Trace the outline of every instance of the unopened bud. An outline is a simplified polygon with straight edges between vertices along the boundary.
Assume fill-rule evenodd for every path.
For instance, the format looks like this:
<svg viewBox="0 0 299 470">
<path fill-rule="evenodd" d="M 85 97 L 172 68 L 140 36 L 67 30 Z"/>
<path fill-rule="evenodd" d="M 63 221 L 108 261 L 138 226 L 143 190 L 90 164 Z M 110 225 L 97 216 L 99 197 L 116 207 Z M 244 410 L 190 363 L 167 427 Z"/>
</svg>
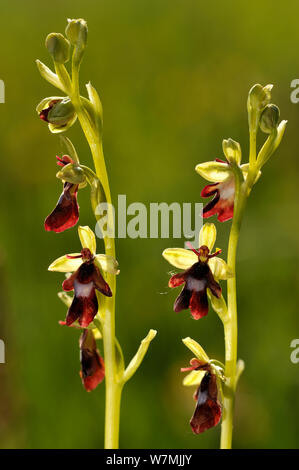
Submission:
<svg viewBox="0 0 299 470">
<path fill-rule="evenodd" d="M 231 163 L 235 163 L 238 165 L 240 164 L 242 155 L 241 152 L 241 148 L 239 143 L 230 138 L 226 140 L 224 139 L 222 144 L 224 155 L 225 155 L 227 160 Z"/>
<path fill-rule="evenodd" d="M 68 98 L 53 97 L 44 99 L 37 107 L 37 111 L 41 119 L 49 123 L 50 132 L 57 133 L 65 131 L 70 127 L 71 127 L 76 120 L 77 116 L 73 105 L 70 99 Z"/>
<path fill-rule="evenodd" d="M 270 102 L 271 98 L 271 91 L 273 87 L 274 86 L 270 84 L 263 87 L 262 85 L 258 84 L 256 84 L 250 89 L 248 97 L 248 104 L 252 109 L 259 110 L 263 109 Z"/>
<path fill-rule="evenodd" d="M 58 33 L 52 33 L 47 36 L 45 44 L 54 61 L 61 64 L 65 63 L 69 60 L 70 52 L 70 43 L 62 34 Z"/>
<path fill-rule="evenodd" d="M 86 21 L 83 19 L 68 19 L 68 24 L 65 31 L 67 37 L 73 46 L 81 42 L 85 44 L 86 44 L 87 40 L 87 36 L 88 30 Z"/>
<path fill-rule="evenodd" d="M 272 104 L 268 104 L 264 109 L 261 114 L 260 121 L 260 129 L 265 133 L 270 134 L 273 130 L 277 128 L 279 121 L 280 115 L 280 111 L 279 109 L 276 105 Z"/>
</svg>

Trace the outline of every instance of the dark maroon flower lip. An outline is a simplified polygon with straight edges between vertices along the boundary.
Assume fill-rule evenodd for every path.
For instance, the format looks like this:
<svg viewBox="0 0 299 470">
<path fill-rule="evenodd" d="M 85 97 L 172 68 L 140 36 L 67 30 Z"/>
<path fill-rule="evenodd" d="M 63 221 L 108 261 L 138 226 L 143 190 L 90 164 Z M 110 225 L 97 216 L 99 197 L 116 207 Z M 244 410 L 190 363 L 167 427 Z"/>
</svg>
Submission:
<svg viewBox="0 0 299 470">
<path fill-rule="evenodd" d="M 54 209 L 50 214 L 45 220 L 44 226 L 46 231 L 52 231 L 59 233 L 76 225 L 79 219 L 79 206 L 77 200 L 78 185 L 65 182 L 63 186 L 63 191 L 59 198 L 57 204 Z M 61 158 L 56 156 L 58 166 L 64 166 L 70 163 L 73 163 L 73 160 L 67 155 L 65 155 Z"/>
<path fill-rule="evenodd" d="M 212 257 L 217 255 L 220 251 L 220 250 L 213 254 L 209 254 L 209 250 L 207 246 L 201 246 L 198 250 L 192 249 L 197 255 L 199 260 L 188 269 L 181 273 L 176 274 L 171 277 L 169 281 L 169 287 L 173 288 L 185 284 L 181 292 L 175 301 L 174 306 L 174 311 L 179 312 L 189 308 L 194 319 L 199 319 L 208 314 L 209 304 L 208 306 L 207 288 L 209 288 L 214 296 L 221 298 L 221 287 L 215 280 L 208 264 L 208 260 Z"/>
<path fill-rule="evenodd" d="M 218 391 L 216 375 L 209 371 L 207 371 L 204 376 L 196 392 L 195 397 L 197 401 L 195 410 L 190 422 L 193 433 L 198 434 L 202 433 L 207 430 L 216 426 L 220 421 L 222 412 L 220 403 L 218 399 Z"/>
<path fill-rule="evenodd" d="M 205 186 L 201 192 L 201 197 L 206 198 L 213 196 L 213 199 L 206 204 L 203 209 L 203 218 L 208 218 L 214 215 L 217 215 L 217 219 L 222 222 L 232 219 L 233 215 L 234 204 L 235 188 L 234 176 L 232 175 L 228 179 L 222 182 L 210 184 Z M 216 161 L 230 165 L 227 161 L 216 159 Z"/>
<path fill-rule="evenodd" d="M 66 321 L 67 327 L 77 320 L 78 320 L 80 326 L 84 328 L 88 326 L 93 320 L 98 311 L 98 301 L 96 291 L 97 290 L 107 297 L 111 297 L 112 295 L 111 289 L 102 276 L 99 269 L 94 262 L 94 257 L 88 248 L 86 248 L 81 251 L 82 263 L 80 267 L 68 278 L 62 283 L 63 290 L 68 291 L 74 290 L 74 297 L 71 305 L 68 310 Z"/>
<path fill-rule="evenodd" d="M 80 376 L 85 389 L 89 392 L 95 389 L 103 380 L 105 376 L 105 370 L 104 361 L 99 352 L 96 346 L 96 342 L 92 330 L 85 330 L 81 335 L 79 342 L 80 350 L 80 359 L 81 365 Z"/>
<path fill-rule="evenodd" d="M 45 220 L 44 226 L 46 231 L 53 231 L 59 233 L 76 225 L 79 219 L 79 206 L 77 200 L 78 185 L 73 184 L 65 182 L 63 187 L 63 191 L 59 198 L 58 202 L 54 209 L 50 214 Z"/>
<path fill-rule="evenodd" d="M 213 373 L 211 365 L 196 358 L 190 360 L 190 366 L 180 370 L 184 372 L 195 370 L 201 370 L 206 372 L 196 392 L 194 397 L 197 401 L 195 410 L 190 422 L 192 430 L 195 434 L 199 434 L 217 425 L 220 421 L 222 412 L 220 403 L 218 399 L 218 387 L 216 374 Z"/>
</svg>

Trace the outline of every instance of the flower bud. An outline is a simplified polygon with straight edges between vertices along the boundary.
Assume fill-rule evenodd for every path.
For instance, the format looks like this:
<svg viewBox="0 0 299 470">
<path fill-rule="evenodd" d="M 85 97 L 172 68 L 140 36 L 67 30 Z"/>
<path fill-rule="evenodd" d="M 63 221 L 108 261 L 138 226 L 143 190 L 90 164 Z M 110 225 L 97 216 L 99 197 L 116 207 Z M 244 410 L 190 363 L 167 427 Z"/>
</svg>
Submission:
<svg viewBox="0 0 299 470">
<path fill-rule="evenodd" d="M 73 62 L 78 65 L 81 61 L 87 41 L 87 36 L 88 30 L 86 21 L 82 19 L 69 19 L 68 24 L 65 31 L 66 35 L 70 42 L 75 48 L 73 58 Z"/>
<path fill-rule="evenodd" d="M 240 164 L 242 155 L 241 152 L 241 148 L 239 143 L 230 138 L 226 140 L 224 138 L 222 145 L 224 154 L 229 163 L 235 163 L 238 165 Z"/>
<path fill-rule="evenodd" d="M 52 133 L 57 133 L 62 132 L 66 130 L 73 125 L 76 120 L 77 116 L 75 110 L 71 101 L 69 98 L 55 97 L 51 97 L 43 100 L 37 107 L 37 111 L 41 119 L 49 123 L 49 128 Z"/>
<path fill-rule="evenodd" d="M 54 61 L 61 64 L 65 63 L 69 60 L 70 52 L 70 43 L 62 34 L 58 33 L 52 33 L 47 36 L 45 44 L 48 50 Z"/>
<path fill-rule="evenodd" d="M 69 183 L 76 184 L 80 184 L 85 183 L 86 179 L 85 173 L 83 169 L 77 164 L 70 163 L 66 165 L 56 174 L 57 178 L 58 178 Z"/>
<path fill-rule="evenodd" d="M 271 97 L 271 91 L 273 87 L 274 86 L 270 84 L 264 87 L 260 84 L 256 84 L 250 89 L 248 97 L 248 107 L 255 110 L 259 111 L 265 107 L 270 101 Z"/>
<path fill-rule="evenodd" d="M 277 128 L 280 116 L 280 111 L 279 109 L 276 105 L 272 104 L 268 104 L 263 110 L 261 114 L 260 121 L 260 129 L 265 133 L 270 134 L 273 130 Z"/>
<path fill-rule="evenodd" d="M 86 45 L 87 39 L 87 34 L 88 30 L 86 21 L 83 19 L 68 19 L 68 24 L 65 31 L 67 37 L 72 45 Z"/>
</svg>

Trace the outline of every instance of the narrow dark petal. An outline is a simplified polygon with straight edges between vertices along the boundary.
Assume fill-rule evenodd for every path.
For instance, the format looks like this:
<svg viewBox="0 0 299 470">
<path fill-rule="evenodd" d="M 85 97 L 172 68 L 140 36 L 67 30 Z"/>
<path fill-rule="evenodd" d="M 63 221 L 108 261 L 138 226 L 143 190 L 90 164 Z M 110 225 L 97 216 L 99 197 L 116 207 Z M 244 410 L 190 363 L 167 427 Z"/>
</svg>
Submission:
<svg viewBox="0 0 299 470">
<path fill-rule="evenodd" d="M 192 429 L 195 434 L 201 433 L 215 426 L 219 423 L 221 416 L 221 406 L 219 402 L 217 397 L 218 393 L 216 376 L 207 371 L 197 391 L 196 395 L 197 403 L 195 411 L 191 419 L 190 424 Z"/>
<path fill-rule="evenodd" d="M 214 198 L 205 205 L 203 209 L 203 218 L 207 218 L 218 213 L 217 204 L 220 198 L 219 192 L 218 191 Z"/>
<path fill-rule="evenodd" d="M 52 212 L 45 220 L 45 229 L 48 231 L 53 231 L 57 233 L 61 232 L 65 230 L 74 226 L 78 222 L 79 216 L 79 207 L 77 201 L 77 195 L 78 185 L 74 185 L 69 183 L 65 183 L 63 191 L 54 210 Z"/>
<path fill-rule="evenodd" d="M 215 280 L 211 271 L 210 270 L 207 276 L 208 288 L 211 290 L 212 294 L 218 298 L 222 297 L 221 296 L 222 290 L 220 285 Z"/>
<path fill-rule="evenodd" d="M 183 273 L 178 273 L 172 276 L 170 279 L 168 284 L 170 288 L 173 288 L 179 286 L 185 282 L 186 277 L 185 272 L 181 272 Z"/>
<path fill-rule="evenodd" d="M 219 191 L 219 183 L 216 183 L 207 185 L 202 189 L 201 193 L 201 197 L 205 197 L 203 198 L 209 197 L 213 195 Z"/>
<path fill-rule="evenodd" d="M 69 326 L 78 319 L 79 319 L 82 307 L 81 304 L 80 299 L 79 299 L 76 297 L 74 297 L 71 305 L 68 310 L 66 320 L 66 325 Z"/>
<path fill-rule="evenodd" d="M 179 312 L 183 310 L 188 309 L 191 296 L 192 292 L 185 287 L 184 287 L 179 295 L 175 301 L 174 306 L 174 311 L 178 313 Z"/>
<path fill-rule="evenodd" d="M 98 267 L 94 265 L 94 269 L 93 280 L 95 288 L 100 291 L 103 295 L 110 297 L 113 295 L 109 286 L 105 281 L 102 276 Z"/>
<path fill-rule="evenodd" d="M 191 297 L 190 302 L 190 310 L 193 317 L 193 318 L 197 320 L 208 314 L 209 307 L 208 304 L 208 299 L 206 289 L 205 287 L 203 290 L 197 291 L 194 290 Z"/>
</svg>

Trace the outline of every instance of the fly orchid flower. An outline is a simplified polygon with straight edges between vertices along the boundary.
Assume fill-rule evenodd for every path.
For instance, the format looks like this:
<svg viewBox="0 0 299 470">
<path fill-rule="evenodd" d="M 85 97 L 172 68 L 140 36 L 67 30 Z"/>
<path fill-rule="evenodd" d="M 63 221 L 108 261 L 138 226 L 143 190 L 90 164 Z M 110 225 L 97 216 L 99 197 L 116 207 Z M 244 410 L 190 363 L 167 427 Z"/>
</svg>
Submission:
<svg viewBox="0 0 299 470">
<path fill-rule="evenodd" d="M 241 149 L 239 143 L 232 140 L 233 139 L 223 140 L 223 149 L 226 159 L 225 161 L 218 158 L 214 161 L 198 164 L 195 169 L 201 176 L 212 183 L 205 186 L 201 192 L 203 198 L 214 196 L 213 199 L 206 204 L 203 209 L 203 218 L 208 218 L 217 214 L 217 219 L 222 222 L 232 219 L 233 215 L 235 194 L 235 178 L 233 169 L 233 165 L 238 165 L 242 172 L 245 181 L 248 173 L 249 165 L 247 164 L 240 165 L 241 161 Z M 256 182 L 261 173 L 259 172 Z"/>
<path fill-rule="evenodd" d="M 60 257 L 51 264 L 48 269 L 54 271 L 69 273 L 73 273 L 62 283 L 63 291 L 69 291 L 74 290 L 74 296 L 66 317 L 66 325 L 70 327 L 77 319 L 80 327 L 86 327 L 91 323 L 98 312 L 98 298 L 96 294 L 96 290 L 105 296 L 112 297 L 111 289 L 102 276 L 101 272 L 117 274 L 119 272 L 117 262 L 113 257 L 102 254 L 96 254 L 96 241 L 95 236 L 89 227 L 81 227 L 78 228 L 79 237 L 81 241 L 82 247 L 81 253 L 74 253 Z"/>
<path fill-rule="evenodd" d="M 174 311 L 178 312 L 189 308 L 194 319 L 198 319 L 208 314 L 209 307 L 208 302 L 207 289 L 209 289 L 212 295 L 218 298 L 221 298 L 221 288 L 217 280 L 230 278 L 230 273 L 227 265 L 224 260 L 217 257 L 221 250 L 211 253 L 216 239 L 216 228 L 214 224 L 207 223 L 202 228 L 199 235 L 199 244 L 200 248 L 196 250 L 192 247 L 190 251 L 182 248 L 169 248 L 163 251 L 162 255 L 169 263 L 178 268 L 185 269 L 182 273 L 174 274 L 169 281 L 169 287 L 173 288 L 185 284 L 174 304 Z"/>
<path fill-rule="evenodd" d="M 49 231 L 53 231 L 59 233 L 74 226 L 78 222 L 79 216 L 79 208 L 77 200 L 77 195 L 79 184 L 73 184 L 69 182 L 65 181 L 63 187 L 63 191 L 59 198 L 58 202 L 55 208 L 45 220 L 44 224 L 45 230 Z M 74 162 L 68 155 L 65 155 L 61 158 L 57 156 L 57 164 L 62 167 L 65 167 L 70 164 L 73 166 Z"/>
<path fill-rule="evenodd" d="M 80 358 L 81 368 L 80 375 L 83 384 L 87 392 L 94 390 L 103 380 L 105 376 L 105 370 L 104 361 L 99 352 L 96 346 L 95 338 L 92 330 L 85 329 L 81 335 L 79 340 L 80 352 Z"/>
<path fill-rule="evenodd" d="M 70 128 L 76 121 L 77 117 L 74 107 L 70 99 L 67 97 L 52 96 L 54 97 L 48 97 L 42 100 L 37 107 L 36 110 L 40 118 L 44 121 L 48 123 L 49 130 L 53 133 L 59 133 L 64 132 Z"/>
<path fill-rule="evenodd" d="M 183 380 L 183 385 L 188 386 L 198 386 L 194 395 L 196 402 L 196 408 L 190 422 L 192 430 L 195 434 L 199 434 L 217 425 L 221 419 L 222 411 L 220 402 L 218 398 L 221 391 L 221 380 L 224 380 L 223 371 L 223 364 L 219 365 L 218 361 L 210 360 L 205 352 L 198 343 L 190 338 L 185 338 L 183 341 L 198 357 L 191 359 L 189 367 L 181 368 L 181 372 L 190 372 Z"/>
</svg>

